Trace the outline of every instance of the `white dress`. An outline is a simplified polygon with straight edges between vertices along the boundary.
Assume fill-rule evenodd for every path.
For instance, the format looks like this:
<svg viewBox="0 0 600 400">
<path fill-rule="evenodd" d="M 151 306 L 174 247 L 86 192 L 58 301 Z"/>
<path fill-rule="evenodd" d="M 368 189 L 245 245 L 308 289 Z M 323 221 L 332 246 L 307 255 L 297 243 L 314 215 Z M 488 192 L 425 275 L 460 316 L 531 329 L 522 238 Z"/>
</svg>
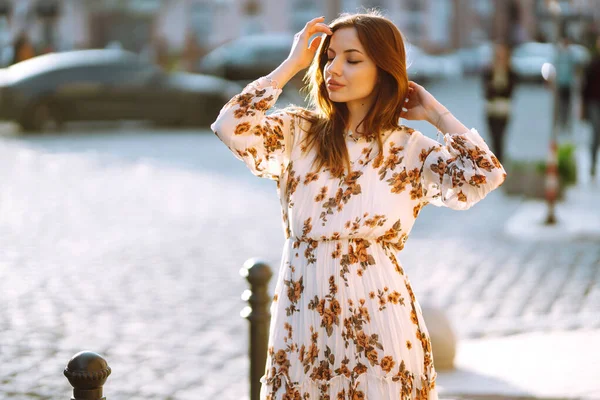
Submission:
<svg viewBox="0 0 600 400">
<path fill-rule="evenodd" d="M 435 372 L 430 340 L 419 306 L 398 257 L 421 208 L 428 203 L 466 210 L 505 180 L 504 169 L 475 130 L 444 135 L 445 146 L 407 127 L 383 133 L 384 152 L 378 155 L 376 140 L 348 137 L 346 141 L 351 162 L 351 173 L 334 179 L 326 169 L 310 172 L 314 154 L 303 145 L 307 121 L 285 109 L 266 115 L 282 91 L 269 85 L 264 78 L 249 85 L 225 106 L 211 128 L 239 159 L 245 162 L 254 175 L 276 180 L 281 203 L 286 240 L 273 299 L 266 373 L 262 378 L 261 400 L 286 399 L 370 399 L 436 399 Z"/>
</svg>

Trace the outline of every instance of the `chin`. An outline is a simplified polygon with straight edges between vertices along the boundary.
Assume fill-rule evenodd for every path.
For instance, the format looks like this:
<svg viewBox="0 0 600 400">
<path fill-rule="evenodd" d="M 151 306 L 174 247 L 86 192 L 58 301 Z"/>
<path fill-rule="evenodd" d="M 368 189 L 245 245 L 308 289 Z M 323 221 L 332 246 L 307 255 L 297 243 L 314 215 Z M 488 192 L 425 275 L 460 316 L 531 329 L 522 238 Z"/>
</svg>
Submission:
<svg viewBox="0 0 600 400">
<path fill-rule="evenodd" d="M 346 97 L 348 96 L 339 95 L 341 94 L 334 92 L 328 92 L 329 98 L 331 101 L 339 103 L 344 103 L 348 101 Z"/>
</svg>

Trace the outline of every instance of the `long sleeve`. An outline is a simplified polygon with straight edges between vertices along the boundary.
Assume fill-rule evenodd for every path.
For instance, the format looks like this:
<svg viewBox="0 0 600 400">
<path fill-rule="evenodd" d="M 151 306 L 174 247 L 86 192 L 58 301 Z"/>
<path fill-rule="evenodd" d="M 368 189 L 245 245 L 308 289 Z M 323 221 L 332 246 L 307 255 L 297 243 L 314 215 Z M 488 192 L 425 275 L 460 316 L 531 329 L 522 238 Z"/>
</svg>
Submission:
<svg viewBox="0 0 600 400">
<path fill-rule="evenodd" d="M 212 130 L 237 158 L 243 161 L 254 175 L 271 179 L 278 180 L 288 163 L 293 140 L 294 117 L 283 109 L 269 115 L 265 114 L 275 103 L 282 90 L 274 87 L 264 78 L 260 78 L 245 87 L 241 93 L 235 96 L 224 106 L 216 120 L 211 126 Z"/>
<path fill-rule="evenodd" d="M 476 130 L 472 129 L 464 133 L 444 134 L 444 145 L 417 132 L 417 150 L 419 155 L 420 173 L 423 196 L 423 201 L 438 206 L 444 206 L 459 210 L 465 210 L 484 198 L 487 194 L 501 185 L 506 177 L 505 170 Z"/>
</svg>

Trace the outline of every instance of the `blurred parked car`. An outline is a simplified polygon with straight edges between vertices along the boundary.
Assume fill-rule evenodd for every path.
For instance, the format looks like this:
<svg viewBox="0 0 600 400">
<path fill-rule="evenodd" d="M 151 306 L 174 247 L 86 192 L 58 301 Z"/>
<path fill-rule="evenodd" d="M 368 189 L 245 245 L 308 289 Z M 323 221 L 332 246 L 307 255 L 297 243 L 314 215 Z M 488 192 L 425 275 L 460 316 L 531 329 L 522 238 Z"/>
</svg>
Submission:
<svg viewBox="0 0 600 400">
<path fill-rule="evenodd" d="M 555 45 L 551 43 L 527 42 L 518 46 L 512 51 L 511 62 L 512 68 L 521 80 L 542 82 L 543 79 L 541 71 L 544 63 L 554 63 Z M 584 46 L 576 44 L 570 44 L 569 48 L 575 56 L 576 62 L 578 67 L 583 67 L 590 61 L 590 53 Z"/>
<path fill-rule="evenodd" d="M 200 72 L 220 77 L 234 81 L 251 81 L 271 72 L 285 60 L 289 54 L 294 38 L 292 34 L 282 33 L 266 33 L 243 36 L 226 43 L 212 50 L 201 59 L 198 68 Z"/>
<path fill-rule="evenodd" d="M 457 53 L 462 65 L 465 74 L 479 74 L 490 65 L 493 59 L 494 51 L 492 43 L 486 42 L 472 47 L 459 49 Z"/>
<path fill-rule="evenodd" d="M 221 107 L 235 94 L 241 91 L 241 86 L 217 77 L 186 73 L 167 74 L 157 66 L 142 60 L 137 54 L 121 50 L 104 49 L 72 51 L 39 56 L 0 70 L 0 119 L 18 122 L 25 131 L 43 131 L 51 121 L 59 125 L 71 121 L 108 120 L 148 120 L 159 124 L 175 126 L 183 125 L 206 126 L 215 120 Z"/>
<path fill-rule="evenodd" d="M 427 53 L 419 47 L 414 45 L 407 45 L 407 70 L 409 79 L 422 83 L 437 80 L 456 78 L 463 75 L 463 68 L 459 57 L 455 54 L 432 55 Z"/>
</svg>

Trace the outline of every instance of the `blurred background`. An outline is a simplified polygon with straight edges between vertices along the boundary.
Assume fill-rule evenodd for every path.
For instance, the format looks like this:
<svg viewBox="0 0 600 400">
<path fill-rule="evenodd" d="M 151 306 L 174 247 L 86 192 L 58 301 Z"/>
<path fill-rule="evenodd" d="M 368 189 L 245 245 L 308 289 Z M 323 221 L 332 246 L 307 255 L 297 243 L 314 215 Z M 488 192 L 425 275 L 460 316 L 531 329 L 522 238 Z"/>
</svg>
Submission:
<svg viewBox="0 0 600 400">
<path fill-rule="evenodd" d="M 509 171 L 506 183 L 466 213 L 427 206 L 423 211 L 400 258 L 426 313 L 439 370 L 438 387 L 443 398 L 600 398 L 600 189 L 596 167 L 600 128 L 588 105 L 600 103 L 597 86 L 600 24 L 600 1 L 589 0 L 0 0 L 0 399 L 54 399 L 69 396 L 70 387 L 61 373 L 72 354 L 89 349 L 103 354 L 114 371 L 105 388 L 107 399 L 249 399 L 248 323 L 240 315 L 247 283 L 238 271 L 249 257 L 262 257 L 277 272 L 284 240 L 275 182 L 254 178 L 209 129 L 222 106 L 247 83 L 273 70 L 289 53 L 293 36 L 310 19 L 323 14 L 329 22 L 341 12 L 377 8 L 396 23 L 406 39 L 409 78 L 423 84 L 466 125 L 477 129 Z M 299 74 L 284 90 L 276 105 L 305 104 Z M 434 138 L 436 129 L 422 122 L 403 121 Z"/>
</svg>

